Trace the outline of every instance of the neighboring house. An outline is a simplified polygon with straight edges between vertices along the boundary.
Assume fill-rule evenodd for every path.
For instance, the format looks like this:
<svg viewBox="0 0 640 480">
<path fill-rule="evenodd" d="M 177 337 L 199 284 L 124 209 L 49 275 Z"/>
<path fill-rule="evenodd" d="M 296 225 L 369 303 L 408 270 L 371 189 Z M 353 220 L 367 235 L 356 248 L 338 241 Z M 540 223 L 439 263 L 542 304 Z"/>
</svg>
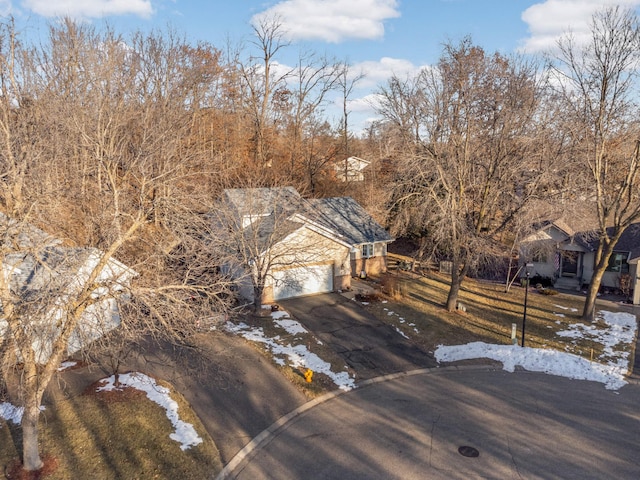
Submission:
<svg viewBox="0 0 640 480">
<path fill-rule="evenodd" d="M 565 222 L 558 220 L 543 223 L 536 232 L 521 241 L 520 252 L 522 263 L 533 263 L 532 277 L 538 275 L 552 280 L 557 288 L 577 290 L 590 283 L 595 263 L 595 254 L 598 244 L 598 239 L 587 232 L 576 232 Z M 640 304 L 640 270 L 638 266 L 640 258 L 640 222 L 630 226 L 616 244 L 607 269 L 602 280 L 602 287 L 623 290 L 624 282 L 629 280 L 632 293 L 633 304 Z"/>
<path fill-rule="evenodd" d="M 248 270 L 256 265 L 255 254 L 267 259 L 271 270 L 265 273 L 265 287 L 261 301 L 265 303 L 298 296 L 348 289 L 351 284 L 351 277 L 386 272 L 387 244 L 394 239 L 356 201 L 349 197 L 304 200 L 293 187 L 281 188 L 229 189 L 224 191 L 223 196 L 226 207 L 234 212 L 232 222 L 226 220 L 227 226 L 232 223 L 242 230 L 242 238 L 258 240 L 248 256 L 249 245 L 245 245 L 245 251 L 238 250 L 238 261 L 235 266 L 227 266 L 227 271 L 237 280 L 241 296 L 254 301 L 252 278 Z"/>
<path fill-rule="evenodd" d="M 355 156 L 351 156 L 334 165 L 337 179 L 343 182 L 364 181 L 364 170 L 372 163 L 369 161 Z"/>
<path fill-rule="evenodd" d="M 17 298 L 17 304 L 30 324 L 37 327 L 37 333 L 34 337 L 33 344 L 40 363 L 44 363 L 51 355 L 51 345 L 59 333 L 60 324 L 64 321 L 67 305 L 84 285 L 100 259 L 102 252 L 93 248 L 63 247 L 61 242 L 32 226 L 28 226 L 15 235 L 10 232 L 17 227 L 17 222 L 7 222 L 6 216 L 0 215 L 0 224 L 3 254 L 2 263 L 3 274 L 12 295 Z M 92 295 L 95 302 L 86 308 L 68 343 L 68 354 L 74 353 L 119 325 L 120 317 L 116 297 L 121 294 L 136 273 L 117 260 L 111 259 L 99 274 Z M 4 335 L 8 325 L 6 319 L 0 317 L 0 338 Z"/>
</svg>

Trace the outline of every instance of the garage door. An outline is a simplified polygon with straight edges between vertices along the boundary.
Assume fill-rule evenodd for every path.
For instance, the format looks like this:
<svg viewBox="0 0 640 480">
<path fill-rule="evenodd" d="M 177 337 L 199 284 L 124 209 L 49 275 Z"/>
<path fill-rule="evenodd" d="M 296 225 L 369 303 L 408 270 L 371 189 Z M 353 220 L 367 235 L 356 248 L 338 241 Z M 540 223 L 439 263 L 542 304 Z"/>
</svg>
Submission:
<svg viewBox="0 0 640 480">
<path fill-rule="evenodd" d="M 333 290 L 333 264 L 311 265 L 274 271 L 273 273 L 274 281 L 274 299 L 278 300 L 305 295 L 329 292 Z"/>
</svg>

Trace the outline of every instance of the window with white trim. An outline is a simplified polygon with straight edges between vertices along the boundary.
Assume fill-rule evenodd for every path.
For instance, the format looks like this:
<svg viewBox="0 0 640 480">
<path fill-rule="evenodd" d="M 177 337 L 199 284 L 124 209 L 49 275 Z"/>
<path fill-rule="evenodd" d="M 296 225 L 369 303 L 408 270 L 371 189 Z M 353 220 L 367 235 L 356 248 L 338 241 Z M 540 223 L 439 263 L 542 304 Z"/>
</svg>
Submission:
<svg viewBox="0 0 640 480">
<path fill-rule="evenodd" d="M 628 255 L 625 251 L 624 253 L 619 252 L 615 252 L 611 255 L 606 271 L 622 273 L 629 273 L 629 265 L 627 262 Z"/>
<path fill-rule="evenodd" d="M 365 258 L 373 257 L 374 255 L 374 248 L 373 250 L 374 245 L 372 243 L 368 243 L 366 244 L 362 244 L 362 257 Z"/>
</svg>

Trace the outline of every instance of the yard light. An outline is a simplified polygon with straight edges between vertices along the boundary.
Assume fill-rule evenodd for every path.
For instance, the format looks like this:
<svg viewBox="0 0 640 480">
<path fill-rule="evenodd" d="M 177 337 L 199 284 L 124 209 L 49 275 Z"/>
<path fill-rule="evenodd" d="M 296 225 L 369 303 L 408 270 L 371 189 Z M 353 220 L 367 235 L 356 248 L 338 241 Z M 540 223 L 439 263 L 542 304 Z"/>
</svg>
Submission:
<svg viewBox="0 0 640 480">
<path fill-rule="evenodd" d="M 530 280 L 530 276 L 533 269 L 533 264 L 528 262 L 525 266 L 525 276 L 526 274 L 525 289 L 524 310 L 523 315 L 522 330 L 521 347 L 525 347 L 525 330 L 526 326 L 527 306 L 528 293 Z"/>
</svg>

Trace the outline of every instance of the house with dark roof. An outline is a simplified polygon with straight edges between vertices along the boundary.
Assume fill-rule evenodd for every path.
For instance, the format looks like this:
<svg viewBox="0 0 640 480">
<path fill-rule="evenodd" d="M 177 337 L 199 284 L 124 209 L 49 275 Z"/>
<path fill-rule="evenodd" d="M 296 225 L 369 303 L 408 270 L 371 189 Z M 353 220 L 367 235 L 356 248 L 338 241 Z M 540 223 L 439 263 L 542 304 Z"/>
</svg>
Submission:
<svg viewBox="0 0 640 480">
<path fill-rule="evenodd" d="M 566 222 L 562 220 L 543 222 L 535 231 L 520 243 L 520 255 L 522 263 L 529 263 L 534 266 L 531 275 L 550 279 L 556 288 L 579 290 L 590 283 L 595 264 L 595 255 L 599 239 L 590 231 L 576 231 Z M 640 223 L 636 223 L 627 228 L 615 246 L 602 280 L 602 288 L 624 291 L 628 283 L 633 304 L 640 304 L 640 270 L 638 266 L 640 259 Z"/>
<path fill-rule="evenodd" d="M 222 230 L 227 229 L 236 233 L 241 232 L 242 237 L 236 236 L 237 264 L 226 269 L 238 282 L 239 290 L 243 297 L 253 301 L 253 286 L 257 272 L 249 273 L 258 264 L 265 265 L 266 271 L 259 273 L 264 276 L 265 285 L 262 302 L 266 303 L 292 297 L 348 289 L 353 276 L 374 275 L 386 271 L 387 246 L 393 239 L 386 230 L 351 197 L 342 197 L 318 199 L 305 199 L 292 187 L 230 189 L 223 191 L 221 211 L 231 211 L 232 215 L 218 221 Z"/>
</svg>

